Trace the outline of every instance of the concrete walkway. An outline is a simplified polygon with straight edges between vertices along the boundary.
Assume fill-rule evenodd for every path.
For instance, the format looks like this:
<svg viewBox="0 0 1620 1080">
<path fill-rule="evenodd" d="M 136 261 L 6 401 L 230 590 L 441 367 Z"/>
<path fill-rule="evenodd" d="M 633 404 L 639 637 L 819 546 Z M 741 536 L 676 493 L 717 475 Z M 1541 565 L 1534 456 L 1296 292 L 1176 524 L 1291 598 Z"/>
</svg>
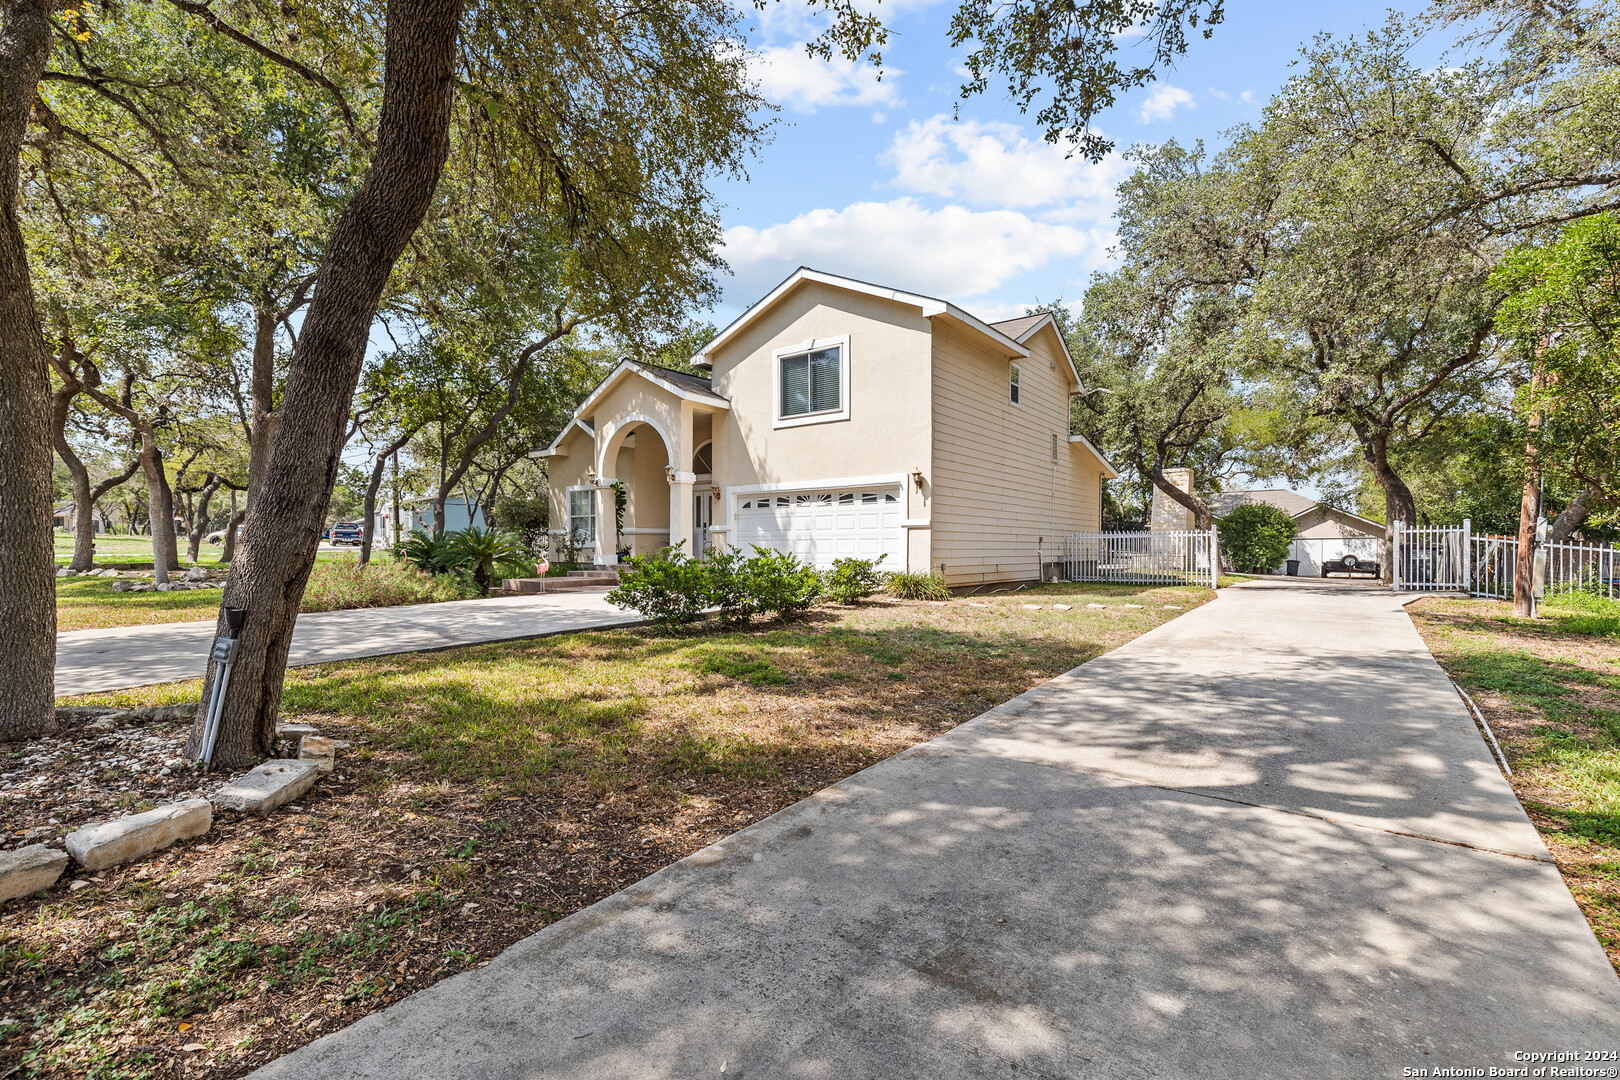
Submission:
<svg viewBox="0 0 1620 1080">
<path fill-rule="evenodd" d="M 1516 1066 L 1515 1051 L 1620 1050 L 1620 983 L 1444 675 L 1389 592 L 1267 580 L 1249 584 L 938 738 L 855 776 L 522 941 L 485 967 L 442 982 L 252 1074 L 270 1078 L 625 1078 L 1400 1077 L 1407 1068 Z"/>
<path fill-rule="evenodd" d="M 288 661 L 292 666 L 524 638 L 636 622 L 638 616 L 607 604 L 602 590 L 315 613 L 298 617 Z M 216 625 L 213 620 L 67 632 L 58 635 L 55 691 L 58 696 L 107 691 L 202 676 Z"/>
</svg>

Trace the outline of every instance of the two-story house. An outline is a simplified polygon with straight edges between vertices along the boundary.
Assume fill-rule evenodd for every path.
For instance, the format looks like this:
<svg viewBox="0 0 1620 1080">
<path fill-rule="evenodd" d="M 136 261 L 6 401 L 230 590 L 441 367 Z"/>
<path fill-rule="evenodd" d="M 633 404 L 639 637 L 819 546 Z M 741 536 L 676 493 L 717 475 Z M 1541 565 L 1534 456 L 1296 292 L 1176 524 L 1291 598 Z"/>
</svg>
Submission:
<svg viewBox="0 0 1620 1080">
<path fill-rule="evenodd" d="M 1054 320 L 1046 314 L 988 324 L 949 302 L 801 268 L 708 342 L 690 361 L 708 377 L 625 361 L 597 386 L 554 442 L 534 456 L 547 458 L 554 534 L 571 533 L 598 563 L 611 564 L 620 549 L 644 554 L 675 542 L 698 554 L 711 545 L 776 548 L 823 567 L 839 556 L 883 557 L 882 570 L 939 571 L 950 586 L 1035 579 L 1057 559 L 1062 535 L 1100 527 L 1101 482 L 1117 474 L 1085 438 L 1070 434 L 1069 405 L 1079 379 Z M 615 484 L 626 492 L 621 531 L 615 517 Z"/>
</svg>

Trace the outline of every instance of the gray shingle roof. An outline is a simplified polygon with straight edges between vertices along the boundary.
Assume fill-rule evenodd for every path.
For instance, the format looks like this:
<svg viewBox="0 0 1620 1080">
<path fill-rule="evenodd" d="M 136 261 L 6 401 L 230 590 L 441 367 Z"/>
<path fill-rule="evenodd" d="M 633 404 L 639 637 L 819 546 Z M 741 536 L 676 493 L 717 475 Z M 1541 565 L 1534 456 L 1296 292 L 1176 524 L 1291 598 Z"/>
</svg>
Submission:
<svg viewBox="0 0 1620 1080">
<path fill-rule="evenodd" d="M 1265 490 L 1225 492 L 1218 493 L 1209 500 L 1212 511 L 1216 517 L 1223 517 L 1241 504 L 1264 504 L 1274 506 L 1295 517 L 1317 505 L 1316 501 L 1288 489 L 1263 489 Z"/>
<path fill-rule="evenodd" d="M 645 364 L 644 366 L 662 378 L 677 385 L 686 390 L 703 394 L 720 401 L 728 400 L 713 391 L 711 381 L 708 377 L 651 364 Z"/>
<path fill-rule="evenodd" d="M 1040 313 L 997 322 L 990 324 L 993 328 L 1013 339 L 1018 341 L 1022 334 L 1047 317 L 1044 313 Z"/>
</svg>

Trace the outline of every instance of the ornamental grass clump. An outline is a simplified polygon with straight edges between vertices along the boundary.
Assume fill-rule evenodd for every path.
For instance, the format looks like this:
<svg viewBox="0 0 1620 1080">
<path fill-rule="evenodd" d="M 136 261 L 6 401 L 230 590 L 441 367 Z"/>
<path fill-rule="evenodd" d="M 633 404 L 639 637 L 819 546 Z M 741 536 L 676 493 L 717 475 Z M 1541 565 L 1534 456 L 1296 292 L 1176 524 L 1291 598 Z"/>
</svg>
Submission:
<svg viewBox="0 0 1620 1080">
<path fill-rule="evenodd" d="M 438 602 L 465 598 L 466 590 L 460 581 L 452 576 L 435 576 L 405 562 L 393 560 L 376 560 L 362 565 L 354 556 L 316 562 L 312 571 L 299 609 L 304 613 L 406 604 Z"/>
<path fill-rule="evenodd" d="M 903 599 L 922 600 L 949 600 L 951 594 L 941 575 L 934 573 L 897 573 L 889 575 L 885 588 L 890 595 Z"/>
</svg>

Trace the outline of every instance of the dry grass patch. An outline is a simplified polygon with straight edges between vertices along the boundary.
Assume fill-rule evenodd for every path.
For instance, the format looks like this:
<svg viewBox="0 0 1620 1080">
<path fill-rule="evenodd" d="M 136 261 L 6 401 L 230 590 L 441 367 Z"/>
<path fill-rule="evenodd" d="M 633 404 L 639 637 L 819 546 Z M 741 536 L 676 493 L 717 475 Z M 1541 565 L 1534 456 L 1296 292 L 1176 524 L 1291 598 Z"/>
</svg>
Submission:
<svg viewBox="0 0 1620 1080">
<path fill-rule="evenodd" d="M 1211 591 L 1067 585 L 942 603 L 885 601 L 816 609 L 803 621 L 728 631 L 678 633 L 639 628 L 292 669 L 284 686 L 284 712 L 354 744 L 299 807 L 264 821 L 221 815 L 209 836 L 142 863 L 96 875 L 77 893 L 66 879 L 39 905 L 16 901 L 0 911 L 0 1077 L 15 1063 L 23 1076 L 233 1077 L 469 965 L 481 963 L 524 936 L 844 777 L 947 729 L 1212 598 Z M 36 798 L 0 804 L 0 826 L 15 836 L 58 816 L 57 832 L 80 824 Z M 77 699 L 81 703 L 134 705 L 196 700 L 194 682 Z"/>
<path fill-rule="evenodd" d="M 1548 602 L 1540 620 L 1515 619 L 1508 604 L 1485 600 L 1432 597 L 1410 605 L 1413 620 L 1440 664 L 1465 688 L 1484 712 L 1514 772 L 1511 782 L 1611 961 L 1620 971 L 1620 604 L 1581 599 Z"/>
</svg>

